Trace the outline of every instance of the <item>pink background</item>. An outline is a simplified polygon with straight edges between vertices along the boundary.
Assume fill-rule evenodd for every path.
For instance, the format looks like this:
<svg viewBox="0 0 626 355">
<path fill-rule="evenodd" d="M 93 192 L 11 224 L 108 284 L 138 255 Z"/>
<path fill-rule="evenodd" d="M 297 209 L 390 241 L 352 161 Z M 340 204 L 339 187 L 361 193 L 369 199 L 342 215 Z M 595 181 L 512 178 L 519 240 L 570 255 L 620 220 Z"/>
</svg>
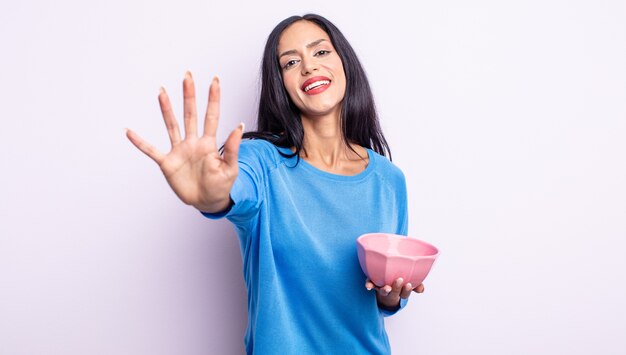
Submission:
<svg viewBox="0 0 626 355">
<path fill-rule="evenodd" d="M 239 248 L 230 224 L 210 221 L 176 199 L 156 166 L 126 141 L 124 127 L 132 128 L 165 152 L 169 143 L 156 100 L 159 86 L 167 86 L 180 119 L 184 70 L 191 70 L 196 78 L 200 111 L 204 111 L 207 87 L 213 75 L 219 74 L 223 87 L 221 139 L 242 120 L 253 127 L 259 66 L 264 40 L 276 23 L 291 14 L 318 12 L 335 22 L 351 41 L 368 72 L 395 162 L 407 176 L 410 202 L 410 233 L 438 246 L 443 253 L 426 281 L 426 293 L 413 297 L 404 311 L 386 321 L 394 354 L 626 354 L 626 257 L 626 25 L 626 4 L 622 1 L 443 1 L 385 5 L 372 1 L 261 2 L 145 2 L 10 1 L 0 3 L 0 92 L 2 123 L 0 138 L 0 355 L 45 354 L 92 355 L 242 354 L 246 307 Z"/>
</svg>

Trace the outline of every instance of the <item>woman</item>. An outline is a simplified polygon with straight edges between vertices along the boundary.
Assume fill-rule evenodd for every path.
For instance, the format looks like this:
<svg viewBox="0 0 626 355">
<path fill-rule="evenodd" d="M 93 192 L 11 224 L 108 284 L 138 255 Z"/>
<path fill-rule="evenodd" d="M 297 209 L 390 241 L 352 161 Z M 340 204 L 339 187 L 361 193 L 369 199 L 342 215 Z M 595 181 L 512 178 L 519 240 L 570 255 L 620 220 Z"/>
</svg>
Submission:
<svg viewBox="0 0 626 355">
<path fill-rule="evenodd" d="M 220 156 L 215 137 L 218 122 L 220 95 L 218 78 L 214 78 L 210 86 L 203 136 L 197 138 L 195 90 L 191 74 L 187 73 L 183 83 L 185 139 L 181 137 L 167 94 L 161 89 L 159 100 L 173 149 L 165 156 L 130 130 L 126 132 L 130 141 L 159 165 L 171 187 L 183 202 L 193 206 L 210 218 L 227 218 L 235 225 L 242 253 L 244 278 L 248 292 L 248 326 L 245 340 L 248 353 L 322 354 L 345 353 L 391 353 L 382 318 L 394 313 L 405 305 L 411 291 L 423 292 L 423 285 L 404 284 L 402 279 L 379 288 L 368 280 L 362 286 L 363 274 L 358 263 L 355 241 L 359 235 L 369 232 L 407 233 L 406 187 L 403 173 L 384 157 L 390 151 L 380 128 L 368 82 L 354 51 L 338 29 L 326 19 L 318 15 L 292 16 L 281 22 L 271 33 L 266 44 L 262 67 L 262 84 L 257 131 L 243 134 L 243 123 L 230 134 Z"/>
</svg>

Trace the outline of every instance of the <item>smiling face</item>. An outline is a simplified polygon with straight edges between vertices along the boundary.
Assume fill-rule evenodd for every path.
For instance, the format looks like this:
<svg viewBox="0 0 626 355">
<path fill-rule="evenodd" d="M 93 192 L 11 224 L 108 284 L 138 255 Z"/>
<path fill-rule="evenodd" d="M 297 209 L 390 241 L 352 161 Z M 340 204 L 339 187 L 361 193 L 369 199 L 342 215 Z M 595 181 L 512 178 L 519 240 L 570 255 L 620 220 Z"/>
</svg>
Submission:
<svg viewBox="0 0 626 355">
<path fill-rule="evenodd" d="M 284 85 L 291 99 L 305 117 L 325 116 L 331 114 L 336 114 L 338 118 L 341 111 L 341 104 L 345 95 L 346 83 L 345 75 L 341 59 L 337 53 L 327 33 L 315 24 L 309 21 L 298 21 L 289 26 L 281 35 L 278 45 L 278 55 Z"/>
</svg>

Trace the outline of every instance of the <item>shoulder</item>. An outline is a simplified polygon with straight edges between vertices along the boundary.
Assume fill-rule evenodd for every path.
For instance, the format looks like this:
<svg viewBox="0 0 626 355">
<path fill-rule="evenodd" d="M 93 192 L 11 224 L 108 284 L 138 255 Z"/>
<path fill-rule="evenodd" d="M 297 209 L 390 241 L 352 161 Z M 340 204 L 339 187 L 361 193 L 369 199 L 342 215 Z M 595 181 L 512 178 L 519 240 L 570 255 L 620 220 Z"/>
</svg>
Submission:
<svg viewBox="0 0 626 355">
<path fill-rule="evenodd" d="M 276 147 L 271 143 L 265 140 L 261 139 L 242 139 L 240 147 L 240 151 L 251 152 L 255 152 L 258 154 L 269 154 L 272 150 L 276 150 Z"/>
<path fill-rule="evenodd" d="M 375 162 L 375 170 L 377 174 L 387 182 L 395 186 L 404 186 L 406 182 L 405 181 L 405 177 L 403 171 L 396 165 L 387 158 L 371 150 L 371 154 L 372 158 Z"/>
<path fill-rule="evenodd" d="M 253 166 L 262 166 L 266 168 L 272 169 L 280 163 L 280 155 L 277 147 L 268 141 L 260 139 L 246 139 L 241 142 L 239 150 L 239 157 L 238 159 L 240 163 L 244 163 Z"/>
</svg>

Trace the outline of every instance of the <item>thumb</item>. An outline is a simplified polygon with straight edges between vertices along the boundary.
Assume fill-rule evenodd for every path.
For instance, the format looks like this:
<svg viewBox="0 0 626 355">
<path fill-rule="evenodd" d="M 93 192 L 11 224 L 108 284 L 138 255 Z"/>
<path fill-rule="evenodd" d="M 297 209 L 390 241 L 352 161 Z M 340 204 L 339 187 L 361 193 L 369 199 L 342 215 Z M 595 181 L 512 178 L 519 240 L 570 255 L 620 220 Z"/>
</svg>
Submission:
<svg viewBox="0 0 626 355">
<path fill-rule="evenodd" d="M 238 127 L 231 132 L 224 145 L 224 159 L 227 164 L 231 167 L 236 167 L 238 163 L 238 154 L 241 141 L 245 125 L 242 121 Z"/>
</svg>

